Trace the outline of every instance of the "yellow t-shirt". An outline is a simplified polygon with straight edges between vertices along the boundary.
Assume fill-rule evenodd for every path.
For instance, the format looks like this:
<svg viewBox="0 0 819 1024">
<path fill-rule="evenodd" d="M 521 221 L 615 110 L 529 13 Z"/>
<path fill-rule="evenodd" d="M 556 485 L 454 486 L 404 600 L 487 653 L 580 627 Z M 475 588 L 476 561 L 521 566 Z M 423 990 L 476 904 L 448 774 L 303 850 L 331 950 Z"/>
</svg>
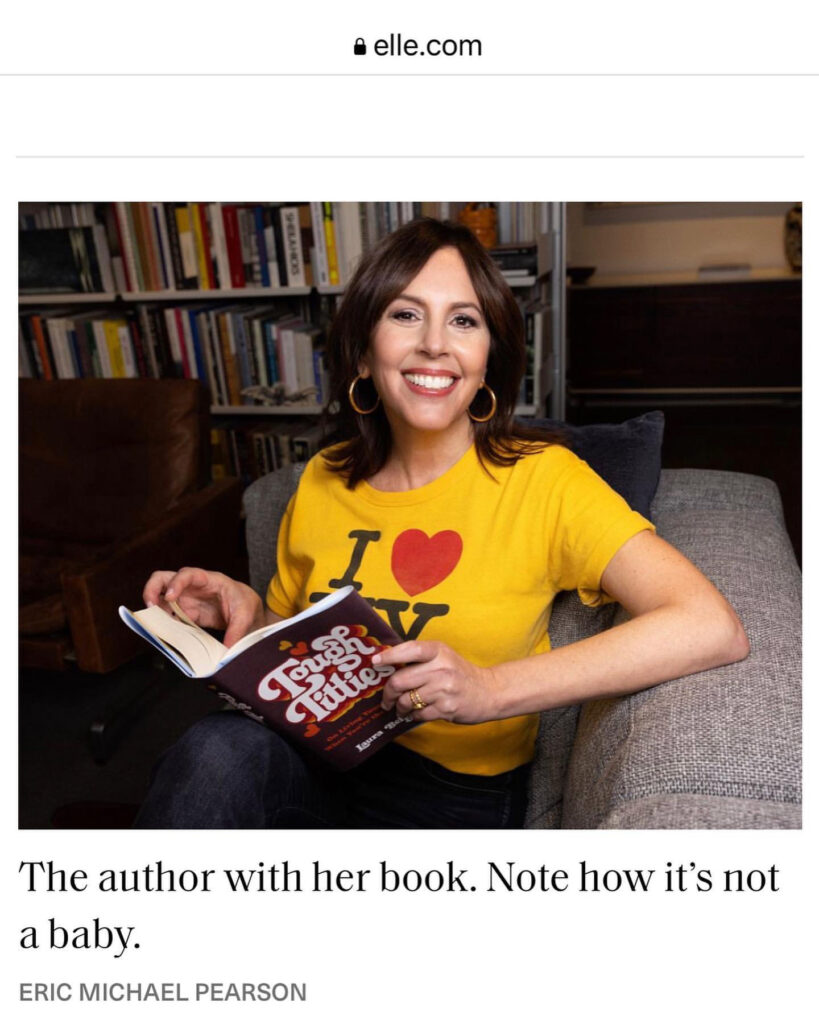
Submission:
<svg viewBox="0 0 819 1024">
<path fill-rule="evenodd" d="M 267 603 L 274 612 L 287 618 L 344 585 L 360 583 L 360 592 L 403 638 L 443 641 L 468 660 L 483 667 L 549 651 L 548 625 L 553 597 L 561 590 L 577 590 L 586 605 L 599 605 L 611 599 L 599 589 L 601 576 L 613 555 L 634 534 L 654 527 L 636 512 L 585 463 L 563 446 L 551 445 L 507 468 L 489 464 L 490 476 L 479 462 L 474 446 L 443 475 L 426 486 L 403 492 L 381 492 L 363 481 L 350 491 L 341 476 L 328 470 L 320 453 L 309 462 L 281 523 L 278 545 L 278 569 L 268 588 Z M 539 716 L 527 715 L 471 725 L 437 721 L 423 723 L 395 741 L 458 772 L 493 776 L 528 762 L 533 755 Z"/>
</svg>

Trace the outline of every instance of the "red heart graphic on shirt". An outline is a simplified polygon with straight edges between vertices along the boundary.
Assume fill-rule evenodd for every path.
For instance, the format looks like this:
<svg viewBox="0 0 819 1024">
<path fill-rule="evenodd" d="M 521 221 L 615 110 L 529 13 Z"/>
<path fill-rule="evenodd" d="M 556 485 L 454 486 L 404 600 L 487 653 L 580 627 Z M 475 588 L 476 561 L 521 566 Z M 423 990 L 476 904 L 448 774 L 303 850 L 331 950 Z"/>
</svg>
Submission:
<svg viewBox="0 0 819 1024">
<path fill-rule="evenodd" d="M 463 546 L 461 537 L 457 532 L 449 530 L 441 531 L 430 537 L 421 530 L 411 529 L 401 533 L 394 541 L 391 558 L 391 566 L 394 577 L 404 591 L 412 596 L 432 588 L 450 575 L 461 557 Z"/>
<path fill-rule="evenodd" d="M 294 656 L 300 656 L 304 654 L 308 653 L 308 648 L 307 644 L 303 640 L 291 648 L 290 654 Z"/>
</svg>

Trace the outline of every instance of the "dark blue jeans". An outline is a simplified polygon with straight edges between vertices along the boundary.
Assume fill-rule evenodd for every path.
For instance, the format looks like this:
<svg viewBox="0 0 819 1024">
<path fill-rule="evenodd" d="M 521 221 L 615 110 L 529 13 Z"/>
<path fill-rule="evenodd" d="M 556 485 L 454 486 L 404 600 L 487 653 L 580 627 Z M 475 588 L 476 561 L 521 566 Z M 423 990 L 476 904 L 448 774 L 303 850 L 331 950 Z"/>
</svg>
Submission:
<svg viewBox="0 0 819 1024">
<path fill-rule="evenodd" d="M 165 753 L 155 769 L 151 787 L 133 827 L 194 829 L 217 828 L 522 828 L 526 802 L 528 766 L 490 777 L 456 773 L 393 743 L 353 770 L 339 774 L 306 753 L 298 751 L 272 731 L 237 712 L 216 712 L 195 725 Z"/>
</svg>

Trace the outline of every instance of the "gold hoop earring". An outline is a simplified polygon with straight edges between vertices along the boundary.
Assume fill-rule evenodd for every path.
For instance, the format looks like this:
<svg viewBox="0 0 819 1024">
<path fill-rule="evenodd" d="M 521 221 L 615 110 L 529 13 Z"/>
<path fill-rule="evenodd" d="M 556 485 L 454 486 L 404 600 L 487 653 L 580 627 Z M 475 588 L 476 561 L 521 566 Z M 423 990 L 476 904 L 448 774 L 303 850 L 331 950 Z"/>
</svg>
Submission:
<svg viewBox="0 0 819 1024">
<path fill-rule="evenodd" d="M 361 375 L 357 375 L 352 382 L 348 390 L 348 396 L 350 404 L 355 411 L 361 415 L 368 415 L 374 412 L 380 403 L 380 396 L 377 395 L 375 404 L 369 409 L 364 409 L 358 406 L 354 398 L 354 388 L 358 381 L 364 379 Z"/>
<path fill-rule="evenodd" d="M 482 417 L 476 416 L 468 409 L 467 410 L 470 419 L 474 422 L 481 423 L 486 422 L 494 416 L 497 408 L 497 399 L 492 389 L 484 382 L 481 383 L 479 390 L 484 387 L 489 394 L 491 401 L 491 408 L 488 414 Z"/>
</svg>

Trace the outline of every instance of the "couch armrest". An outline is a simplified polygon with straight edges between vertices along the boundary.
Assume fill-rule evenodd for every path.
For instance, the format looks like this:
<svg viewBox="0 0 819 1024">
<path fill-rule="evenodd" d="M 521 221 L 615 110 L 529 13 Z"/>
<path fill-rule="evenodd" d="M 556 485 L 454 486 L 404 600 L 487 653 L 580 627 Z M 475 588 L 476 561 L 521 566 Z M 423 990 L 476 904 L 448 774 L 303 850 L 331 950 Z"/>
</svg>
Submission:
<svg viewBox="0 0 819 1024">
<path fill-rule="evenodd" d="M 119 604 L 138 608 L 142 606 L 142 589 L 150 573 L 156 569 L 202 564 L 212 569 L 234 574 L 241 571 L 239 552 L 239 520 L 241 485 L 237 479 L 224 479 L 186 497 L 158 523 L 120 545 L 114 553 L 77 573 L 64 573 L 62 577 L 63 592 L 78 666 L 85 671 L 108 672 L 146 648 L 143 643 L 121 623 L 117 611 Z"/>
<path fill-rule="evenodd" d="M 567 774 L 561 825 L 565 828 L 766 828 L 798 827 L 801 798 L 801 629 L 800 576 L 783 521 L 775 487 L 770 481 L 739 474 L 684 470 L 665 472 L 654 511 L 658 532 L 700 567 L 730 601 L 744 623 L 752 651 L 745 661 L 665 683 L 626 698 L 589 702 L 582 711 Z"/>
</svg>

